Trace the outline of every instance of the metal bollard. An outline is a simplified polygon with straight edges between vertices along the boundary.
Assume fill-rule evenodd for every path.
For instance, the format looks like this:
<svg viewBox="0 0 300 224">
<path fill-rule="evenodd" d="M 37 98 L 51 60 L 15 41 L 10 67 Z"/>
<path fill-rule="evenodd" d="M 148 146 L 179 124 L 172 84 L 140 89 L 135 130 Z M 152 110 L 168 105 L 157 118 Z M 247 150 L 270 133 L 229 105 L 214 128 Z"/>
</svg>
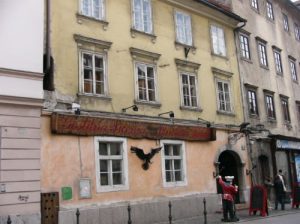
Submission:
<svg viewBox="0 0 300 224">
<path fill-rule="evenodd" d="M 7 223 L 7 224 L 11 224 L 12 222 L 10 216 L 8 216 Z"/>
<path fill-rule="evenodd" d="M 170 200 L 168 205 L 169 209 L 169 224 L 172 224 L 172 205 Z"/>
<path fill-rule="evenodd" d="M 80 212 L 78 208 L 77 207 L 76 216 L 76 224 L 79 224 L 79 220 Z"/>
<path fill-rule="evenodd" d="M 207 215 L 206 204 L 206 200 L 204 197 L 203 201 L 204 207 L 204 213 L 203 211 L 204 217 L 204 224 L 207 224 Z"/>
<path fill-rule="evenodd" d="M 131 207 L 129 203 L 128 205 L 128 209 L 127 207 L 128 213 L 128 224 L 132 224 L 131 215 Z"/>
</svg>

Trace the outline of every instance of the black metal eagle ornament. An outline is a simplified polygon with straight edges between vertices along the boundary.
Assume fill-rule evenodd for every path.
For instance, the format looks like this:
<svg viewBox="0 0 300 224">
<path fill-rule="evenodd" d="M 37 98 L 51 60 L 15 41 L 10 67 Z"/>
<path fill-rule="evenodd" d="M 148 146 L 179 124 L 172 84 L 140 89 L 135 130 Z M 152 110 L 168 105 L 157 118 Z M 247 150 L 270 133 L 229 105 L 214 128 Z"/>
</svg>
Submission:
<svg viewBox="0 0 300 224">
<path fill-rule="evenodd" d="M 141 149 L 137 147 L 132 146 L 131 148 L 131 152 L 136 154 L 138 158 L 142 160 L 143 162 L 142 167 L 144 170 L 148 170 L 149 168 L 149 164 L 153 163 L 151 161 L 151 160 L 157 152 L 158 153 L 162 148 L 163 147 L 153 148 L 150 150 L 152 151 L 146 154 L 144 153 L 143 149 Z"/>
</svg>

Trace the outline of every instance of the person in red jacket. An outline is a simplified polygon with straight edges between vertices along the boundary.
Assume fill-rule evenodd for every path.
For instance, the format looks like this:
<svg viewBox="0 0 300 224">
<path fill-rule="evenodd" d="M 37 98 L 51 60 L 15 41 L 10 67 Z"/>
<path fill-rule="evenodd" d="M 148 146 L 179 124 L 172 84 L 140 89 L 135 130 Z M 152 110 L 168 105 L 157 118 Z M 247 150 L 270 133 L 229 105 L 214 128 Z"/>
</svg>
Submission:
<svg viewBox="0 0 300 224">
<path fill-rule="evenodd" d="M 223 181 L 221 176 L 217 176 L 218 182 L 222 188 L 222 195 L 223 213 L 223 217 L 225 217 L 221 220 L 224 222 L 235 222 L 240 220 L 235 216 L 234 207 L 234 196 L 238 191 L 238 186 L 235 185 L 234 187 L 232 184 L 232 179 L 235 177 L 229 176 L 231 177 L 227 176 L 225 178 L 227 183 L 226 183 Z M 228 219 L 228 212 L 229 214 L 230 219 Z"/>
</svg>

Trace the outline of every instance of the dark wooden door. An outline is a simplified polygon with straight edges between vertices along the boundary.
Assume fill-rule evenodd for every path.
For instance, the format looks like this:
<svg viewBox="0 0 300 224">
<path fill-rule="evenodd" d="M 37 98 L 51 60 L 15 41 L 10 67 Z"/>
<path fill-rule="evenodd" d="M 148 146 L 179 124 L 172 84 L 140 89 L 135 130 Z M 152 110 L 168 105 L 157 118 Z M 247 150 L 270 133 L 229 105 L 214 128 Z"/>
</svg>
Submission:
<svg viewBox="0 0 300 224">
<path fill-rule="evenodd" d="M 50 193 L 41 193 L 41 223 L 44 224 L 58 224 L 58 220 L 59 202 L 59 196 L 58 192 L 52 192 Z"/>
</svg>

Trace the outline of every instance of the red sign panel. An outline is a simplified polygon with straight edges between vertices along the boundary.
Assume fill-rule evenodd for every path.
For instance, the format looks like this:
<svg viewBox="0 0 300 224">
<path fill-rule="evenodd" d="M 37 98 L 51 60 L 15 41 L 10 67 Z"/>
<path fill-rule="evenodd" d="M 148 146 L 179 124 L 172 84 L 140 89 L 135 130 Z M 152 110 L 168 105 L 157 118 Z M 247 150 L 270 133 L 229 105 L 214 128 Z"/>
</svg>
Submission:
<svg viewBox="0 0 300 224">
<path fill-rule="evenodd" d="M 51 128 L 53 133 L 62 134 L 93 136 L 99 135 L 128 137 L 138 139 L 146 138 L 147 139 L 177 139 L 195 141 L 212 141 L 216 140 L 216 131 L 214 128 L 210 128 L 194 126 L 167 124 L 156 123 L 135 121 L 131 121 L 119 119 L 102 118 L 100 117 L 81 116 L 53 113 L 51 121 Z"/>
</svg>

